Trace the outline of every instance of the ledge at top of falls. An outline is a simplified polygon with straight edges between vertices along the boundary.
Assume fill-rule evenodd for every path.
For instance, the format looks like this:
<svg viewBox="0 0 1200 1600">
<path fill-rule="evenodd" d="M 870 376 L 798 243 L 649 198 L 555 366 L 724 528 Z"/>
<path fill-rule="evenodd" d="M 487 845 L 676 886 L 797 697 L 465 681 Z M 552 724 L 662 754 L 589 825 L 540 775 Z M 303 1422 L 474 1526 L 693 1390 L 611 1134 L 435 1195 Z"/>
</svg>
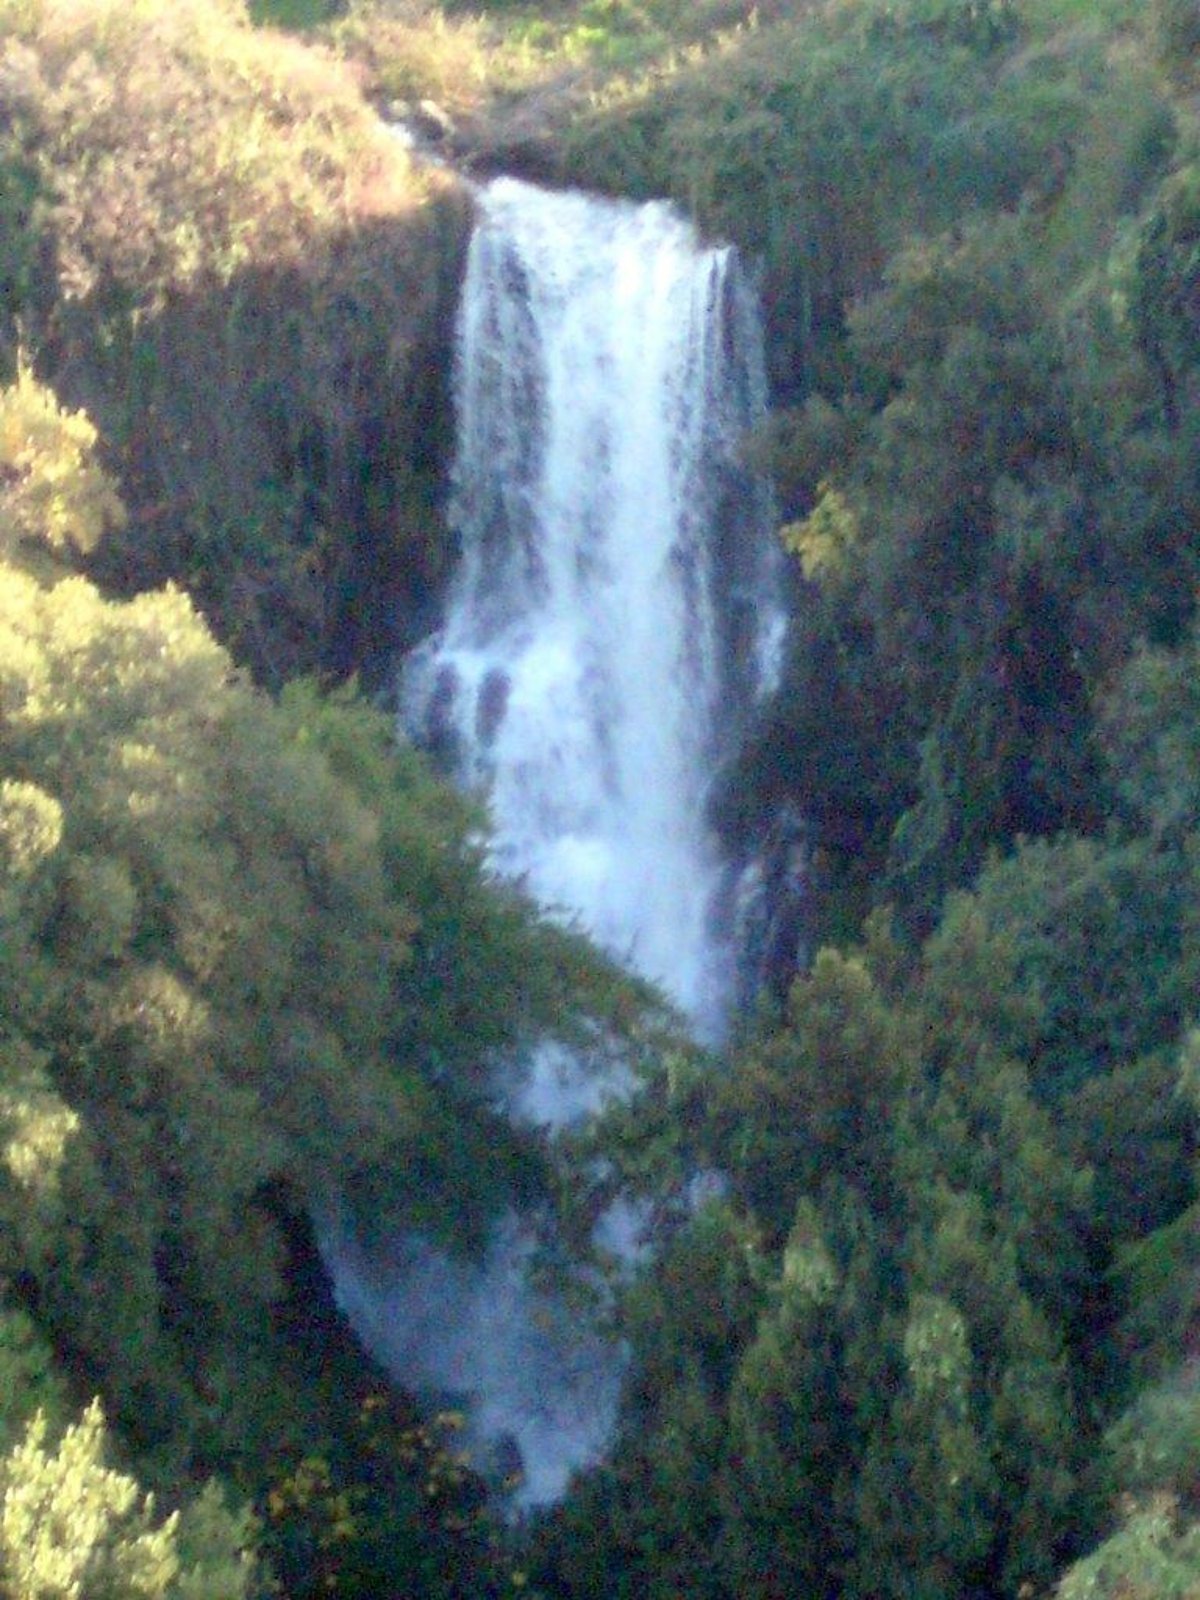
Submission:
<svg viewBox="0 0 1200 1600">
<path fill-rule="evenodd" d="M 568 67 L 527 93 L 505 97 L 496 96 L 484 105 L 459 111 L 426 96 L 416 101 L 390 99 L 377 106 L 385 122 L 407 129 L 419 151 L 448 164 L 470 179 L 511 176 L 548 184 L 562 184 L 566 181 L 561 154 L 562 141 L 570 124 L 587 103 L 587 80 L 582 70 Z"/>
</svg>

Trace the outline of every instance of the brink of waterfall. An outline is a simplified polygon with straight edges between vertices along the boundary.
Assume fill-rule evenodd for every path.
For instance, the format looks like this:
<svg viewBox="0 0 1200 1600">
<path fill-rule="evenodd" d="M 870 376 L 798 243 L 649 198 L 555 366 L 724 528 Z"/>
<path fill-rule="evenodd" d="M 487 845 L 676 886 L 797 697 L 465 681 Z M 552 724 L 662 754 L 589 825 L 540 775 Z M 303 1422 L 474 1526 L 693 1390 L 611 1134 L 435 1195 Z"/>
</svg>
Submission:
<svg viewBox="0 0 1200 1600">
<path fill-rule="evenodd" d="M 401 684 L 405 727 L 490 803 L 492 865 L 668 993 L 704 1040 L 718 1039 L 732 1002 L 736 977 L 734 868 L 722 856 L 705 814 L 714 773 L 734 751 L 749 708 L 773 675 L 783 630 L 766 492 L 742 460 L 742 442 L 766 403 L 757 309 L 733 250 L 705 246 L 671 206 L 607 201 L 500 178 L 483 192 L 459 312 L 456 384 L 459 429 L 451 511 L 462 552 L 441 628 L 407 663 Z M 468 1398 L 479 1435 L 514 1443 L 525 1465 L 525 1504 L 555 1499 L 572 1471 L 601 1453 L 615 1415 L 621 1352 L 575 1326 L 527 1285 L 528 1236 L 517 1218 L 507 1219 L 481 1268 L 449 1260 L 421 1239 L 398 1242 L 386 1271 L 330 1222 L 323 1242 L 345 1307 L 365 1340 L 404 1382 Z M 592 1107 L 604 1091 L 548 1046 L 499 1091 L 513 1113 L 558 1129 Z"/>
</svg>

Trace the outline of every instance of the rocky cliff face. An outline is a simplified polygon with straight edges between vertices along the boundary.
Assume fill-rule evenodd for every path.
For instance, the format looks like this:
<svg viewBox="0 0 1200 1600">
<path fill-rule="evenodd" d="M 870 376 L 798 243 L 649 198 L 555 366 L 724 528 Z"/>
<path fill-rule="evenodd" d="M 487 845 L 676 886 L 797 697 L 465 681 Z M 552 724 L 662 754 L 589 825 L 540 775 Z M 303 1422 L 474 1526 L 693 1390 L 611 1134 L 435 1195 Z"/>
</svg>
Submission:
<svg viewBox="0 0 1200 1600">
<path fill-rule="evenodd" d="M 322 246 L 321 260 L 259 266 L 223 283 L 176 295 L 134 321 L 100 316 L 85 302 L 61 321 L 54 348 L 60 388 L 70 403 L 87 407 L 108 443 L 131 513 L 129 527 L 97 552 L 93 573 L 108 588 L 127 593 L 172 579 L 190 588 L 237 657 L 268 685 L 305 671 L 379 679 L 390 659 L 424 623 L 449 556 L 441 514 L 445 461 L 452 438 L 450 385 L 454 313 L 471 212 L 465 192 L 448 183 L 440 197 L 407 218 L 382 218 Z"/>
</svg>

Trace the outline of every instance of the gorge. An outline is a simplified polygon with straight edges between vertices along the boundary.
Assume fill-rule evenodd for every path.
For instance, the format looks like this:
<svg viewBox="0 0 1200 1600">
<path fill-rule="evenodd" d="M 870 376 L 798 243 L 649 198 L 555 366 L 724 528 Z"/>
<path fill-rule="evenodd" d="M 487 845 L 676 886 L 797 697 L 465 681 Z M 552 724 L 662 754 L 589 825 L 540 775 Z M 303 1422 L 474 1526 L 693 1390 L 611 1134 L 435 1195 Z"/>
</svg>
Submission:
<svg viewBox="0 0 1200 1600">
<path fill-rule="evenodd" d="M 403 673 L 402 714 L 407 731 L 439 756 L 461 785 L 487 794 L 493 827 L 490 864 L 668 993 L 703 1041 L 719 1040 L 737 989 L 738 864 L 726 860 L 705 814 L 713 775 L 730 756 L 753 703 L 774 678 L 784 625 L 767 490 L 742 461 L 743 438 L 766 407 L 761 338 L 754 297 L 733 250 L 703 245 L 674 208 L 553 193 L 504 177 L 482 193 L 459 314 L 456 386 L 459 431 L 450 518 L 463 544 L 442 627 L 410 656 Z M 557 1497 L 571 1472 L 601 1450 L 613 1420 L 621 1356 L 525 1281 L 532 1236 L 515 1216 L 502 1225 L 480 1267 L 453 1260 L 417 1237 L 396 1245 L 390 1263 L 371 1262 L 351 1238 L 327 1228 L 325 1244 L 343 1304 L 365 1341 L 400 1378 L 470 1405 L 477 1435 L 520 1452 L 524 1504 Z M 495 1091 L 512 1116 L 558 1131 L 621 1089 L 548 1046 L 526 1061 L 501 1063 Z M 621 1218 L 622 1248 L 634 1249 L 631 1218 Z"/>
</svg>

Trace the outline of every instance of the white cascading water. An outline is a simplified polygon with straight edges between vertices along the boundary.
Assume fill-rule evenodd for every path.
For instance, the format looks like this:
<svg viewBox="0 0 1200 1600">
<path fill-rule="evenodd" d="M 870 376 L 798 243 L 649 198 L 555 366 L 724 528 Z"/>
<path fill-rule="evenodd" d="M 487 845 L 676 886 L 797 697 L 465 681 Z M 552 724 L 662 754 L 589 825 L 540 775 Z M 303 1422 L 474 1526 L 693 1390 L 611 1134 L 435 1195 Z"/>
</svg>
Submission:
<svg viewBox="0 0 1200 1600">
<path fill-rule="evenodd" d="M 701 247 L 691 227 L 668 205 L 613 202 L 499 179 L 482 192 L 459 318 L 457 387 L 459 433 L 452 514 L 463 548 L 443 627 L 407 664 L 403 700 L 407 731 L 442 754 L 464 784 L 487 791 L 493 824 L 492 864 L 666 990 L 705 1039 L 718 1037 L 734 991 L 729 872 L 705 819 L 713 771 L 731 751 L 746 706 L 770 676 L 782 629 L 764 490 L 740 461 L 740 443 L 765 406 L 758 313 L 730 249 Z M 323 1236 L 342 1302 L 364 1338 L 405 1381 L 471 1397 L 475 1428 L 484 1438 L 512 1437 L 523 1459 L 525 1505 L 556 1498 L 573 1469 L 598 1456 L 612 1428 L 620 1355 L 525 1286 L 526 1234 L 510 1218 L 481 1269 L 451 1260 L 418 1239 L 401 1242 L 386 1273 L 330 1222 Z M 512 1113 L 557 1129 L 593 1107 L 605 1090 L 549 1047 L 505 1091 Z"/>
<path fill-rule="evenodd" d="M 777 611 L 768 605 L 761 620 L 735 616 L 737 604 L 763 600 L 770 559 L 763 536 L 761 491 L 737 461 L 741 440 L 764 402 L 755 313 L 729 248 L 699 248 L 692 228 L 666 204 L 632 206 L 500 180 L 488 189 L 470 257 L 460 325 L 459 434 L 454 515 L 464 551 L 444 629 L 419 653 L 407 672 L 407 720 L 416 737 L 447 747 L 460 778 L 490 795 L 496 868 L 522 879 L 539 901 L 569 913 L 603 946 L 664 987 L 704 1035 L 717 1034 L 730 999 L 731 953 L 715 914 L 724 863 L 706 825 L 705 802 L 714 767 L 729 750 L 747 643 L 770 634 Z"/>
</svg>

